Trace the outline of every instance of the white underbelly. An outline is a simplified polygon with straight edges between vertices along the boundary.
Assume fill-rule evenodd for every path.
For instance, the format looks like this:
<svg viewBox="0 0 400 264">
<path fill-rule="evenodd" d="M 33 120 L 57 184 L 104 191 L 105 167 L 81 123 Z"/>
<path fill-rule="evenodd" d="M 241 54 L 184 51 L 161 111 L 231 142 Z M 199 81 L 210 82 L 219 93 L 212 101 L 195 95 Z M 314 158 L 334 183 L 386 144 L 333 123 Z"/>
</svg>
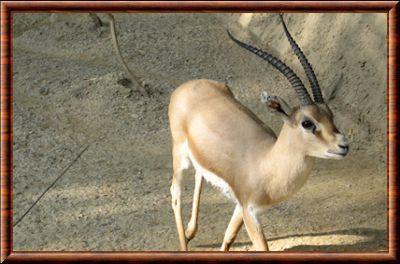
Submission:
<svg viewBox="0 0 400 264">
<path fill-rule="evenodd" d="M 188 168 L 189 164 L 187 160 L 189 158 L 196 171 L 196 172 L 200 173 L 205 180 L 210 183 L 214 186 L 221 190 L 223 194 L 231 200 L 237 203 L 237 200 L 232 189 L 227 182 L 213 173 L 203 167 L 197 162 L 192 153 L 188 145 L 187 139 L 182 147 L 182 155 L 186 161 L 184 162 L 185 164 L 185 168 Z"/>
</svg>

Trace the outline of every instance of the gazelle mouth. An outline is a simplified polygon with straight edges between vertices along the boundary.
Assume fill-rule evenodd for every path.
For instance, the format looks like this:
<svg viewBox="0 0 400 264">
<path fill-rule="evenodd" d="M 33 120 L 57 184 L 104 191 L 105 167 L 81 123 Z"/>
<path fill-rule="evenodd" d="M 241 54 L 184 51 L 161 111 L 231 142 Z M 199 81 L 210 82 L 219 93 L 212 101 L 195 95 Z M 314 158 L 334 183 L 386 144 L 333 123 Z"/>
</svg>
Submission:
<svg viewBox="0 0 400 264">
<path fill-rule="evenodd" d="M 327 152 L 327 156 L 329 157 L 336 158 L 334 157 L 338 158 L 342 158 L 346 156 L 348 152 L 349 151 L 340 152 L 329 150 Z"/>
<path fill-rule="evenodd" d="M 347 152 L 343 153 L 336 152 L 328 151 L 329 153 L 337 155 L 344 156 L 348 153 Z"/>
</svg>

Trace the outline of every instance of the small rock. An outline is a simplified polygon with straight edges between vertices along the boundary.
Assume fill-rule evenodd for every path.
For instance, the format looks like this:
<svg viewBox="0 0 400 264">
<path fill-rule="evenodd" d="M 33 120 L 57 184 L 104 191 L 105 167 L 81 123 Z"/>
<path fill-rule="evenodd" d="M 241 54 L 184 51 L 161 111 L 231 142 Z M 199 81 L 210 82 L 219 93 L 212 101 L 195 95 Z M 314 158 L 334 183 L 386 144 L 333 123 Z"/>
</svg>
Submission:
<svg viewBox="0 0 400 264">
<path fill-rule="evenodd" d="M 118 80 L 117 79 L 117 83 L 125 87 L 128 87 L 131 82 L 128 78 L 122 77 L 124 78 L 122 78 Z"/>
<path fill-rule="evenodd" d="M 120 90 L 120 93 L 123 97 L 128 98 L 132 96 L 133 91 L 130 89 L 124 89 L 123 87 L 123 90 Z"/>
<path fill-rule="evenodd" d="M 47 87 L 41 87 L 39 91 L 40 93 L 40 94 L 44 95 L 48 95 L 49 91 L 49 88 Z"/>
<path fill-rule="evenodd" d="M 19 142 L 15 142 L 13 143 L 14 145 L 14 150 L 18 150 L 20 146 L 21 145 L 17 143 Z"/>
</svg>

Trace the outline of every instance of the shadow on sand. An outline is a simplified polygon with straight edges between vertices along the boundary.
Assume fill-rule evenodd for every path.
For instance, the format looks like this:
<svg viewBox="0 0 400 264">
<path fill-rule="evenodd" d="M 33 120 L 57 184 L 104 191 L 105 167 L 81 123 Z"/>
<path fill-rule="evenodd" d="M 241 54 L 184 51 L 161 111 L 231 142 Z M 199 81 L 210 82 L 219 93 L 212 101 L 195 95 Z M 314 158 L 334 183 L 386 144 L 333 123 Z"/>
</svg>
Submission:
<svg viewBox="0 0 400 264">
<path fill-rule="evenodd" d="M 270 242 L 284 242 L 284 240 L 293 239 L 297 238 L 301 241 L 300 245 L 285 247 L 284 251 L 336 251 L 341 252 L 348 251 L 352 252 L 357 251 L 378 251 L 387 250 L 387 231 L 382 229 L 362 228 L 355 228 L 353 229 L 339 230 L 326 232 L 316 233 L 294 234 L 285 236 L 270 238 L 267 240 Z M 345 239 L 340 240 L 340 245 L 336 240 L 335 243 L 330 243 L 329 236 L 343 236 L 344 239 L 346 236 L 354 236 L 363 238 L 355 242 L 353 241 L 346 241 Z M 323 237 L 327 239 L 321 243 L 321 242 L 316 245 L 305 243 L 306 237 Z M 218 249 L 222 244 L 212 244 L 194 245 L 199 248 L 214 248 Z M 238 242 L 233 244 L 233 247 L 247 247 L 253 244 L 250 242 Z"/>
</svg>

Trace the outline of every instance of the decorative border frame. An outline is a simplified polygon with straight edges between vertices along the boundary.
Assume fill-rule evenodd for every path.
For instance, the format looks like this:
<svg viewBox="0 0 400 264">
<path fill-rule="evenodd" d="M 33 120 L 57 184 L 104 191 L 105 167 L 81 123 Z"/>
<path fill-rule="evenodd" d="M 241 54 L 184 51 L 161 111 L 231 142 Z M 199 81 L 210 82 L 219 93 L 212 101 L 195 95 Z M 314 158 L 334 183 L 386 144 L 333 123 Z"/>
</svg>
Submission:
<svg viewBox="0 0 400 264">
<path fill-rule="evenodd" d="M 399 261 L 397 229 L 399 219 L 397 213 L 398 197 L 397 158 L 398 142 L 396 136 L 398 132 L 398 90 L 399 72 L 398 68 L 399 10 L 398 1 L 341 1 L 336 2 L 326 1 L 322 2 L 304 1 L 191 1 L 144 1 L 136 2 L 120 1 L 114 2 L 92 1 L 63 2 L 35 1 L 28 2 L 6 1 L 1 3 L 1 245 L 1 262 L 54 262 L 91 261 L 95 262 L 106 261 L 125 261 L 134 262 L 163 261 L 176 262 L 197 260 L 211 262 L 234 261 L 242 262 L 257 261 L 326 261 L 352 261 L 365 262 L 369 261 L 390 262 L 394 263 Z M 388 251 L 380 252 L 339 253 L 325 252 L 314 253 L 310 252 L 232 252 L 228 254 L 221 252 L 173 252 L 161 251 L 109 252 L 104 251 L 94 252 L 73 251 L 63 252 L 57 252 L 13 251 L 12 245 L 13 241 L 12 215 L 13 211 L 12 193 L 13 157 L 13 104 L 12 69 L 13 64 L 12 43 L 12 12 L 45 12 L 192 12 L 365 12 L 379 12 L 388 14 L 387 60 L 387 134 L 388 220 Z"/>
</svg>

